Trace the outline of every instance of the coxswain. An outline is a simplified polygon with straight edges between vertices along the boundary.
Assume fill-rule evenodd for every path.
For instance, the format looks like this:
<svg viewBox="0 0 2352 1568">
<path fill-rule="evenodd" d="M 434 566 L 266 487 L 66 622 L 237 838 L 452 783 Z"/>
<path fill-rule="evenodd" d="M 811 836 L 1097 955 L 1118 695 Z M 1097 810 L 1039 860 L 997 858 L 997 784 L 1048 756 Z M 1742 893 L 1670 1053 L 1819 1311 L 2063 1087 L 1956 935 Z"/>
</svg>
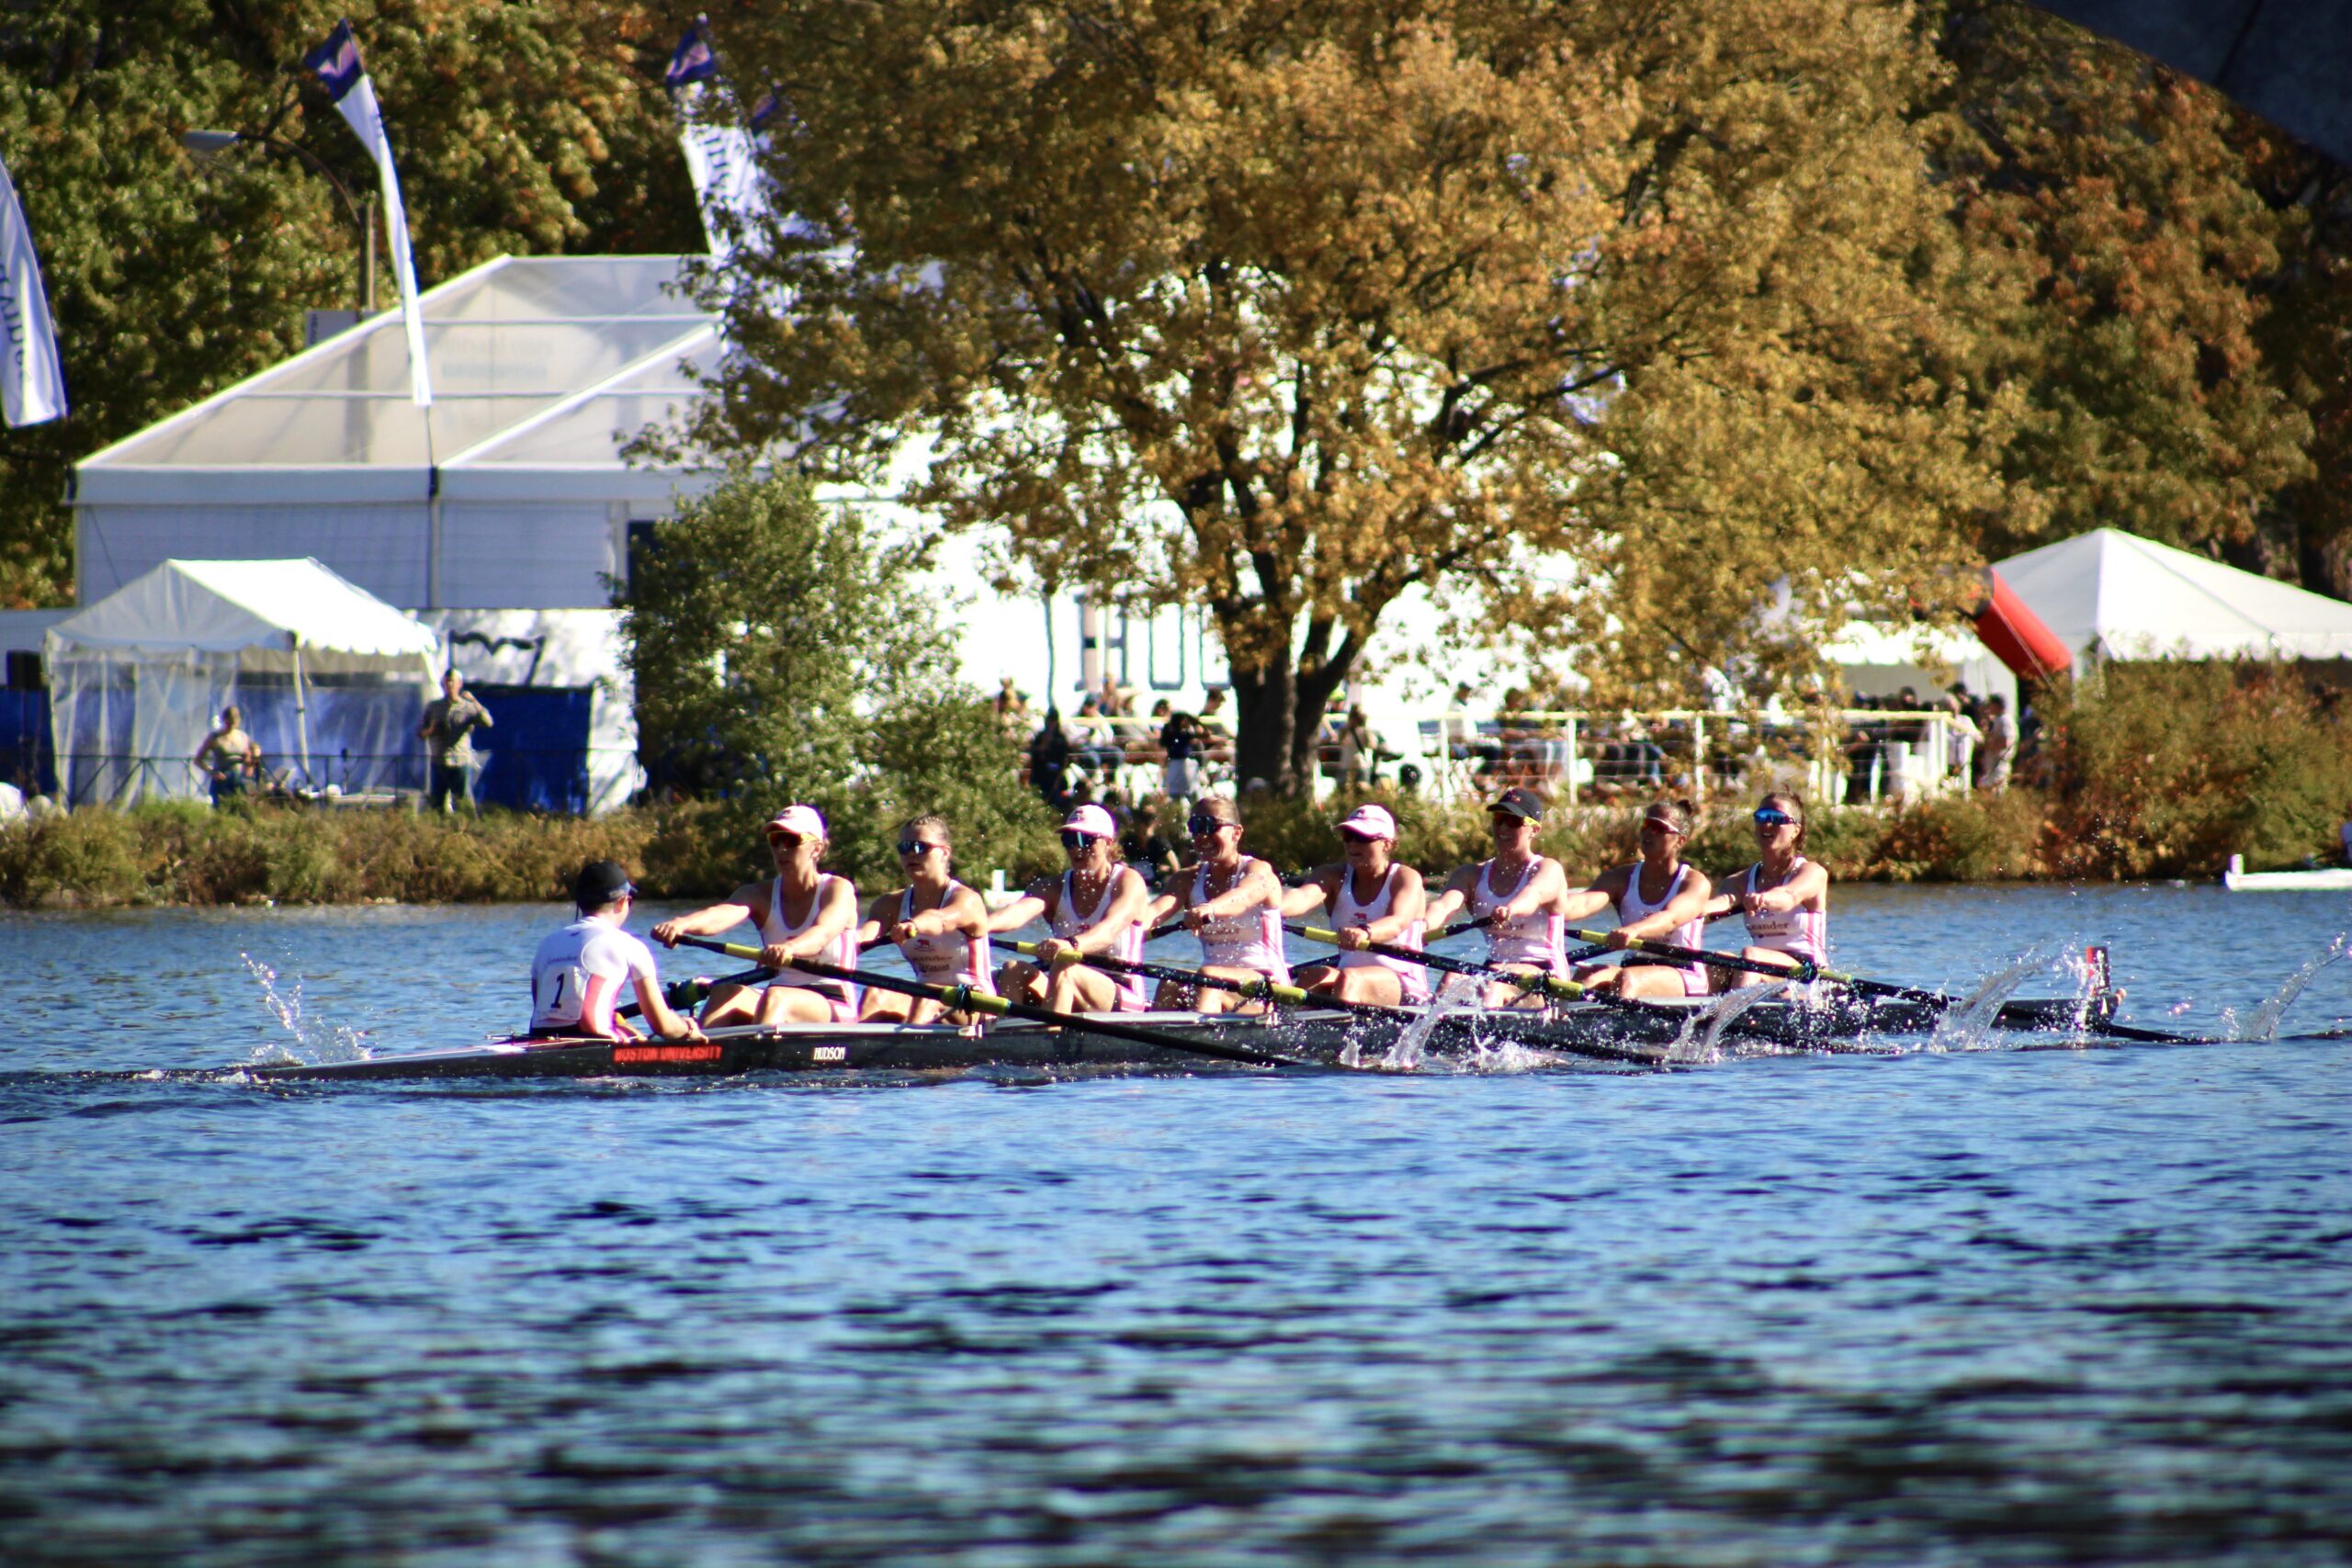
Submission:
<svg viewBox="0 0 2352 1568">
<path fill-rule="evenodd" d="M 1140 961 L 1145 937 L 1143 916 L 1150 896 L 1143 877 L 1118 859 L 1116 822 L 1103 807 L 1087 802 L 1070 811 L 1059 832 L 1069 866 L 1058 877 L 1041 878 L 1023 896 L 988 918 L 990 932 L 1009 931 L 1043 918 L 1050 931 L 1034 962 L 1012 961 L 1001 968 L 997 980 L 1005 995 L 1069 1013 L 1141 1010 L 1147 1003 L 1142 978 L 1088 966 L 1081 961 L 1091 954 L 1128 962 Z"/>
<path fill-rule="evenodd" d="M 895 942 L 921 981 L 940 987 L 967 986 L 980 994 L 995 994 L 989 964 L 989 913 L 978 893 L 952 877 L 950 829 L 943 818 L 926 813 L 903 824 L 895 848 L 910 885 L 873 899 L 855 938 L 859 949 L 880 939 Z M 944 1009 L 939 1000 L 867 987 L 860 1017 L 865 1021 L 924 1024 L 940 1019 Z M 959 1012 L 952 1021 L 967 1021 Z"/>
<path fill-rule="evenodd" d="M 1377 804 L 1365 804 L 1336 825 L 1343 843 L 1343 862 L 1316 868 L 1304 884 L 1285 893 L 1281 912 L 1289 919 L 1329 908 L 1342 953 L 1334 960 L 1297 970 L 1295 982 L 1308 990 L 1326 992 L 1343 1001 L 1393 1006 L 1427 1002 L 1430 993 L 1426 967 L 1409 961 L 1367 951 L 1374 943 L 1420 950 L 1425 931 L 1426 891 L 1419 871 L 1392 860 L 1397 829 L 1392 813 Z"/>
<path fill-rule="evenodd" d="M 1238 807 L 1228 797 L 1206 796 L 1195 805 L 1187 820 L 1195 863 L 1177 872 L 1146 915 L 1151 927 L 1178 911 L 1202 945 L 1202 974 L 1223 979 L 1290 981 L 1281 923 L 1284 888 L 1268 863 L 1241 853 L 1243 829 Z M 1264 999 L 1250 1000 L 1223 989 L 1169 981 L 1159 985 L 1153 1007 L 1204 1011 L 1263 1010 Z"/>
<path fill-rule="evenodd" d="M 1657 802 L 1645 808 L 1639 831 L 1640 860 L 1602 872 L 1586 889 L 1568 894 L 1564 911 L 1571 923 L 1613 908 L 1620 922 L 1608 935 L 1606 945 L 1621 950 L 1644 938 L 1692 949 L 1702 947 L 1705 912 L 1713 893 L 1708 878 L 1680 858 L 1696 814 L 1689 802 Z M 1593 967 L 1577 976 L 1590 989 L 1629 998 L 1704 996 L 1710 991 L 1709 971 L 1703 964 L 1635 956 L 1612 968 Z"/>
<path fill-rule="evenodd" d="M 1830 878 L 1826 867 L 1804 856 L 1805 824 L 1803 802 L 1792 794 L 1776 793 L 1764 795 L 1752 818 L 1759 859 L 1743 873 L 1734 874 L 1708 903 L 1709 917 L 1737 912 L 1744 916 L 1749 941 L 1740 955 L 1747 960 L 1791 969 L 1804 962 L 1818 967 L 1827 963 L 1826 931 Z M 1771 976 L 1758 973 L 1714 971 L 1719 984 L 1741 987 L 1766 984 Z"/>
<path fill-rule="evenodd" d="M 624 1040 L 639 1037 L 616 1013 L 616 1003 L 624 986 L 633 987 L 639 1010 L 655 1032 L 667 1041 L 698 1041 L 705 1037 L 694 1021 L 672 1010 L 661 986 L 654 956 L 642 941 L 624 929 L 636 891 L 625 868 L 613 861 L 594 861 L 584 865 L 571 883 L 577 918 L 541 942 L 534 956 L 531 977 L 533 1012 L 529 1033 L 535 1037 L 581 1037 Z"/>
<path fill-rule="evenodd" d="M 846 970 L 856 964 L 854 931 L 858 917 L 854 888 L 848 879 L 819 870 L 828 841 L 824 818 L 813 807 L 793 804 L 765 825 L 775 875 L 740 886 L 723 901 L 653 927 L 654 939 L 671 947 L 683 936 L 718 936 L 748 919 L 756 925 L 763 946 L 760 963 L 777 972 L 763 988 L 724 985 L 713 992 L 701 1018 L 706 1028 L 731 1022 L 849 1022 L 858 1016 L 856 989 L 843 982 L 793 968 L 796 959 L 818 960 Z"/>
<path fill-rule="evenodd" d="M 1426 914 L 1430 929 L 1441 931 L 1458 910 L 1484 925 L 1488 943 L 1487 964 L 1514 973 L 1567 977 L 1562 905 L 1569 886 L 1561 863 L 1536 852 L 1533 841 L 1544 810 L 1541 799 L 1524 787 L 1506 788 L 1487 808 L 1495 852 L 1488 860 L 1454 870 Z M 1542 1006 L 1542 994 L 1501 982 L 1487 989 L 1485 1006 Z"/>
</svg>

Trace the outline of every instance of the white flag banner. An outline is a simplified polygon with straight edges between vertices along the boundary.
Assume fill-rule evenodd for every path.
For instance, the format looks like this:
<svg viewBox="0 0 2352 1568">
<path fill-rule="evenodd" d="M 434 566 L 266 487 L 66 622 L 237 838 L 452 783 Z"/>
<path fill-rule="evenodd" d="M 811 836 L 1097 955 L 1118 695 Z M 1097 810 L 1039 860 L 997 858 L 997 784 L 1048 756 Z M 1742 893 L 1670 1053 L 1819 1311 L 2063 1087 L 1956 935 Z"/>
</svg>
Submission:
<svg viewBox="0 0 2352 1568">
<path fill-rule="evenodd" d="M 4 162 L 0 164 L 0 328 L 6 333 L 5 362 L 0 364 L 0 412 L 10 427 L 36 424 L 62 418 L 68 408 L 52 322 L 29 226 Z"/>
<path fill-rule="evenodd" d="M 752 130 L 706 111 L 703 100 L 718 73 L 717 60 L 701 20 L 690 26 L 663 74 L 679 124 L 682 150 L 695 193 L 712 257 L 724 269 L 733 258 L 732 227 L 755 221 L 764 213 L 765 200 Z"/>
<path fill-rule="evenodd" d="M 304 57 L 304 66 L 317 73 L 334 104 L 376 164 L 379 175 L 392 266 L 400 290 L 412 371 L 412 400 L 417 407 L 429 407 L 432 401 L 423 321 L 411 245 L 398 178 L 378 101 L 365 72 L 349 22 L 342 20 L 327 40 Z"/>
</svg>

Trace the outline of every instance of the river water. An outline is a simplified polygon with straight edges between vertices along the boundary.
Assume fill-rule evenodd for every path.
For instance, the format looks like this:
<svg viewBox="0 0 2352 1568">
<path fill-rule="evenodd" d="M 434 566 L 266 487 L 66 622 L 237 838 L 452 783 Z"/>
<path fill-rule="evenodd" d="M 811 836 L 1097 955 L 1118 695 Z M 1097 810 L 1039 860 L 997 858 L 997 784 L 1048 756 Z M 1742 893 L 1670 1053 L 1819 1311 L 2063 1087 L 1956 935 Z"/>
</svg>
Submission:
<svg viewBox="0 0 2352 1568">
<path fill-rule="evenodd" d="M 962 1076 L 277 1088 L 187 1073 L 273 1054 L 453 1043 L 520 1022 L 526 952 L 560 912 L 545 907 L 0 916 L 0 1559 L 8 1562 L 1023 1563 L 1456 1562 L 1617 1564 L 2340 1563 L 2352 1559 L 2352 963 L 2322 967 L 2270 1042 L 1753 1059 L 1657 1074 Z M 1862 974 L 1963 988 L 2033 945 L 2109 941 L 2139 1023 L 2222 1033 L 2352 922 L 2352 898 L 2157 888 L 1841 889 L 1837 961 Z M 300 1043 L 270 1010 L 247 954 L 299 1008 Z"/>
</svg>

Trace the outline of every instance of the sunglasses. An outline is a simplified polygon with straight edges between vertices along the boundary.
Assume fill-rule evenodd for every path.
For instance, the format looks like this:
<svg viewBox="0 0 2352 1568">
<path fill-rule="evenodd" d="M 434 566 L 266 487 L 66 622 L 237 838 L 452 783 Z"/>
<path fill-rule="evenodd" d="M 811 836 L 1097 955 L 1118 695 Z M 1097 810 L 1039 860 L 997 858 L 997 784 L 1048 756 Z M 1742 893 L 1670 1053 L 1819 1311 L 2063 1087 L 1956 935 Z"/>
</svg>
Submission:
<svg viewBox="0 0 2352 1568">
<path fill-rule="evenodd" d="M 1767 807 L 1759 808 L 1754 813 L 1754 822 L 1759 826 L 1775 827 L 1792 823 L 1797 819 L 1790 814 L 1779 808 Z"/>
<path fill-rule="evenodd" d="M 1678 836 L 1684 836 L 1681 829 L 1664 820 L 1656 818 L 1649 818 L 1643 822 L 1641 831 L 1646 834 L 1653 831 Z"/>
<path fill-rule="evenodd" d="M 768 833 L 768 840 L 772 847 L 778 847 L 786 849 L 797 848 L 803 840 L 802 836 L 795 833 L 780 831 Z"/>
<path fill-rule="evenodd" d="M 945 847 L 932 844 L 917 840 L 900 840 L 897 845 L 897 852 L 901 857 L 920 856 Z"/>
<path fill-rule="evenodd" d="M 1357 829 L 1340 829 L 1340 836 L 1344 841 L 1351 843 L 1371 843 L 1382 841 L 1380 835 Z"/>
<path fill-rule="evenodd" d="M 1188 818 L 1187 825 L 1189 832 L 1196 836 L 1210 836 L 1222 828 L 1239 825 L 1202 814 L 1196 814 Z"/>
<path fill-rule="evenodd" d="M 1066 849 L 1074 850 L 1085 848 L 1097 840 L 1094 835 L 1073 829 L 1064 829 L 1059 834 L 1060 842 Z"/>
<path fill-rule="evenodd" d="M 1490 829 L 1498 831 L 1517 829 L 1534 826 L 1532 820 L 1510 813 L 1497 812 L 1490 814 Z"/>
</svg>

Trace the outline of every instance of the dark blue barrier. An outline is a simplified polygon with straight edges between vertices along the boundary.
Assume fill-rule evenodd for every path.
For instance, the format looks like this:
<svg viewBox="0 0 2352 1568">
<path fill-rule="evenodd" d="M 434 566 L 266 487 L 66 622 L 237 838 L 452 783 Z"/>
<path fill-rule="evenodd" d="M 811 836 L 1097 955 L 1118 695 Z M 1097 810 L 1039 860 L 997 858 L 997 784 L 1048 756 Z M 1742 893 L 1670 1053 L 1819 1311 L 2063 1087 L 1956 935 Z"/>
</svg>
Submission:
<svg viewBox="0 0 2352 1568">
<path fill-rule="evenodd" d="M 29 796 L 36 794 L 53 795 L 57 788 L 47 691 L 0 687 L 0 781 L 15 784 Z"/>
<path fill-rule="evenodd" d="M 585 814 L 589 798 L 588 753 L 593 691 L 592 687 L 469 685 L 468 690 L 488 708 L 494 721 L 492 728 L 474 732 L 474 746 L 488 758 L 475 796 L 480 806 L 568 814 Z"/>
</svg>

